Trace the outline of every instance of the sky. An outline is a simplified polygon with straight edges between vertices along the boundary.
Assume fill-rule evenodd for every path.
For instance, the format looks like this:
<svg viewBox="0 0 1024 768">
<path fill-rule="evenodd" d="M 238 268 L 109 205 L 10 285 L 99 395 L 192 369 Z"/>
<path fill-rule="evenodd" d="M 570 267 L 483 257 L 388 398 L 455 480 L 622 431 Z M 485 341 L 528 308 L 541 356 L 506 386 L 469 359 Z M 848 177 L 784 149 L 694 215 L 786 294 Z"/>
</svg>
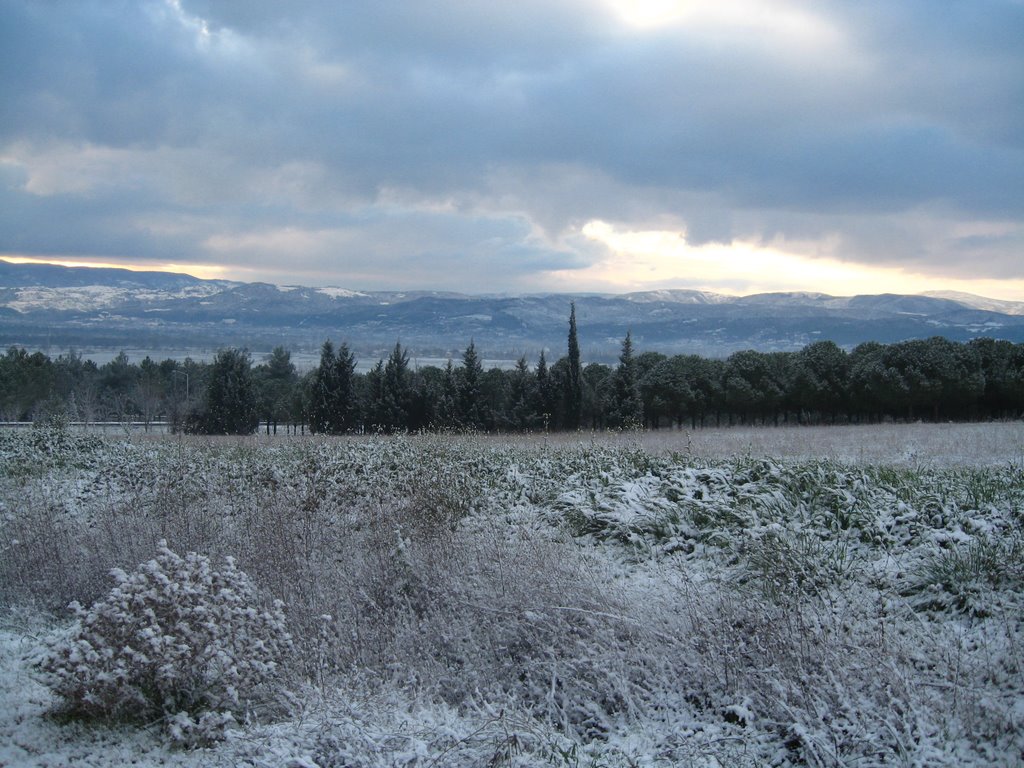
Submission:
<svg viewBox="0 0 1024 768">
<path fill-rule="evenodd" d="M 837 294 L 954 290 L 1024 301 L 1024 0 L 516 0 L 373 0 L 0 0 L 0 256 L 14 259 L 183 271 L 199 276 L 367 290 L 450 290 L 474 293 L 615 292 L 685 288 L 732 294 L 804 290 Z"/>
</svg>

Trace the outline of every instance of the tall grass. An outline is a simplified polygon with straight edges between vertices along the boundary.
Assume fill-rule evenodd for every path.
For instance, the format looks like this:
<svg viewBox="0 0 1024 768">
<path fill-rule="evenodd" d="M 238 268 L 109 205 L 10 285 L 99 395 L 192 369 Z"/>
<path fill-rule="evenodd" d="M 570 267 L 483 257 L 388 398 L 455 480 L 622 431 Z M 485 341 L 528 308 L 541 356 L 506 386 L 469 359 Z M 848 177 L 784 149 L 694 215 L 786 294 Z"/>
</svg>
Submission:
<svg viewBox="0 0 1024 768">
<path fill-rule="evenodd" d="M 0 480 L 0 598 L 7 607 L 37 606 L 59 617 L 72 599 L 87 605 L 109 590 L 109 569 L 128 569 L 150 558 L 161 539 L 174 551 L 233 558 L 267 596 L 282 600 L 294 648 L 287 664 L 288 685 L 322 703 L 321 728 L 298 732 L 322 765 L 358 764 L 360 738 L 379 750 L 397 699 L 407 709 L 476 724 L 418 732 L 434 764 L 613 765 L 698 763 L 841 765 L 986 764 L 1024 749 L 1014 698 L 1022 691 L 1021 471 L 1008 465 L 974 469 L 773 460 L 748 455 L 725 459 L 647 451 L 635 442 L 528 445 L 428 437 L 363 440 L 66 442 L 7 435 L 0 438 L 1 459 L 15 469 Z"/>
</svg>

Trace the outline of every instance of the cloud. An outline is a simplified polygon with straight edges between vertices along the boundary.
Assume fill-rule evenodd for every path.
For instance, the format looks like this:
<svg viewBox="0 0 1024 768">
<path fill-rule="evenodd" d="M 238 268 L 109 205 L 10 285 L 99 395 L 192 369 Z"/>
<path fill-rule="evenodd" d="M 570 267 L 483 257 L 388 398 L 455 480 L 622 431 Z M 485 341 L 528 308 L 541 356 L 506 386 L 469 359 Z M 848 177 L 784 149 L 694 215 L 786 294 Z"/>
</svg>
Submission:
<svg viewBox="0 0 1024 768">
<path fill-rule="evenodd" d="M 0 31 L 0 252 L 110 256 L 138 262 L 234 263 L 281 282 L 343 283 L 355 287 L 441 287 L 481 290 L 543 289 L 556 273 L 583 282 L 603 253 L 581 229 L 597 219 L 625 231 L 685 231 L 692 246 L 749 242 L 804 258 L 905 269 L 924 276 L 1020 278 L 1024 200 L 1024 5 L 1007 0 L 946 4 L 727 0 L 647 1 L 626 5 L 608 0 L 530 0 L 512 5 L 464 1 L 370 3 L 168 0 L 53 4 L 0 0 L 5 22 Z M 643 267 L 624 258 L 601 282 L 636 283 Z"/>
<path fill-rule="evenodd" d="M 812 259 L 798 254 L 807 244 L 779 242 L 772 244 L 735 240 L 728 243 L 709 243 L 697 245 L 689 242 L 685 232 L 667 230 L 623 231 L 606 222 L 594 220 L 583 227 L 582 235 L 603 247 L 603 255 L 585 269 L 587 279 L 610 287 L 621 285 L 620 278 L 627 264 L 633 280 L 626 286 L 633 290 L 685 287 L 740 294 L 787 291 L 818 292 L 846 295 L 884 292 L 907 293 L 926 291 L 956 290 L 998 298 L 1010 298 L 1024 294 L 1024 279 L 998 279 L 979 277 L 976 273 L 950 278 L 937 278 L 907 266 L 868 266 L 844 261 L 836 256 L 819 253 Z M 555 271 L 555 278 L 570 283 L 581 276 Z"/>
<path fill-rule="evenodd" d="M 452 210 L 420 210 L 390 206 L 386 209 L 369 208 L 344 226 L 315 229 L 291 227 L 217 233 L 202 244 L 212 260 L 239 258 L 250 268 L 271 274 L 283 259 L 294 259 L 301 263 L 302 276 L 316 284 L 334 283 L 355 284 L 373 289 L 394 288 L 396 274 L 401 273 L 408 284 L 425 289 L 458 289 L 474 292 L 533 288 L 531 281 L 538 273 L 558 269 L 573 269 L 585 265 L 576 255 L 532 230 L 529 221 L 513 216 L 500 217 L 468 216 Z"/>
</svg>

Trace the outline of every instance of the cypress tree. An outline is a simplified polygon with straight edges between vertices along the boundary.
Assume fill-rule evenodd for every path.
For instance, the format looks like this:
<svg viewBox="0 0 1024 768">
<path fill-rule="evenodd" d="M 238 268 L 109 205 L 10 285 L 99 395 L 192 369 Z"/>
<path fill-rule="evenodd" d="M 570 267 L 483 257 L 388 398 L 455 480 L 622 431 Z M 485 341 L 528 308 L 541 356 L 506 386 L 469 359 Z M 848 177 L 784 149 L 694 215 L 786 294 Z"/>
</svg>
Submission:
<svg viewBox="0 0 1024 768">
<path fill-rule="evenodd" d="M 565 407 L 565 427 L 570 430 L 575 430 L 579 428 L 581 422 L 583 394 L 580 352 L 577 333 L 575 303 L 572 301 L 569 322 L 568 347 L 568 375 L 566 380 Z"/>
</svg>

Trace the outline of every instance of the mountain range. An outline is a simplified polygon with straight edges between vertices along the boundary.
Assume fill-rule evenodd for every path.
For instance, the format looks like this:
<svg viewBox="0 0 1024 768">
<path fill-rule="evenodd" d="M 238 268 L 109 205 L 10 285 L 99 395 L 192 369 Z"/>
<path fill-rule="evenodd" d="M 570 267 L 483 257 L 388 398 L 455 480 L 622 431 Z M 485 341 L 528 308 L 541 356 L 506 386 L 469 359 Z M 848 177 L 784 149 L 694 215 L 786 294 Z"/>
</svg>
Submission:
<svg viewBox="0 0 1024 768">
<path fill-rule="evenodd" d="M 814 293 L 769 293 L 737 297 L 692 290 L 666 290 L 619 294 L 471 295 L 428 291 L 376 292 L 200 279 L 185 274 L 0 262 L 0 345 L 42 349 L 54 354 L 73 348 L 82 352 L 139 348 L 162 358 L 243 345 L 258 355 L 279 344 L 312 356 L 325 339 L 348 343 L 360 358 L 376 358 L 399 341 L 420 358 L 458 357 L 470 341 L 489 359 L 535 358 L 541 349 L 550 350 L 549 359 L 560 357 L 565 345 L 570 302 L 575 302 L 582 355 L 589 361 L 613 361 L 628 330 L 638 350 L 723 356 L 740 349 L 795 350 L 817 340 L 831 340 L 847 348 L 868 340 L 886 343 L 938 335 L 962 342 L 982 335 L 1024 342 L 1024 304 L 955 293 L 919 295 L 880 294 L 839 297 Z"/>
</svg>

